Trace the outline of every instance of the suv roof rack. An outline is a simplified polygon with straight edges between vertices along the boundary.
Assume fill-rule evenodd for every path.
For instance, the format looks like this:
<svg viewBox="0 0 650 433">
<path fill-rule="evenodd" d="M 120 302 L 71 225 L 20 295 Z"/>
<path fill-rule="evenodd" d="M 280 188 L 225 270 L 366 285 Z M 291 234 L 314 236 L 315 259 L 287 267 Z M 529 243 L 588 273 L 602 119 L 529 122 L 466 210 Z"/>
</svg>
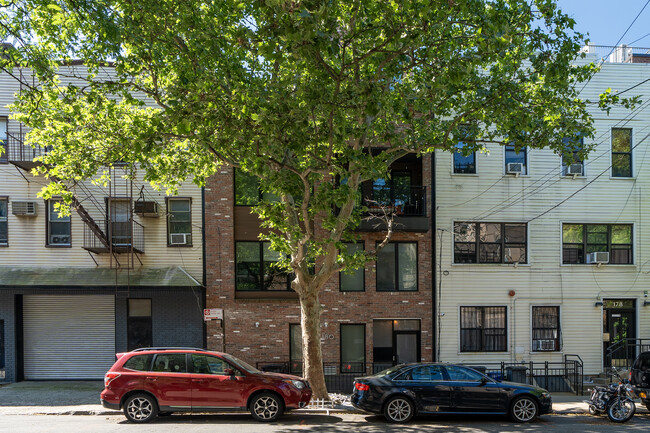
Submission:
<svg viewBox="0 0 650 433">
<path fill-rule="evenodd" d="M 154 351 L 173 350 L 187 350 L 202 351 L 206 352 L 210 351 L 208 349 L 191 347 L 145 347 L 141 348 L 135 349 L 131 352 L 150 351 Z"/>
</svg>

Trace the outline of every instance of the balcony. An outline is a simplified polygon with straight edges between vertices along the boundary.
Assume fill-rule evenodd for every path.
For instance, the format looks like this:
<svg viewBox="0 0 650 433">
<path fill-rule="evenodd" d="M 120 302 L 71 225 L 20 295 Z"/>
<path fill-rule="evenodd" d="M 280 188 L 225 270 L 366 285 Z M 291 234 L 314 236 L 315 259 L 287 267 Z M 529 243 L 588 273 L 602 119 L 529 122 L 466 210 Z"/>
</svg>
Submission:
<svg viewBox="0 0 650 433">
<path fill-rule="evenodd" d="M 393 218 L 396 230 L 405 231 L 425 232 L 429 230 L 429 222 L 427 217 L 426 186 L 418 186 L 380 185 L 374 184 L 370 196 L 362 198 L 362 204 L 368 209 L 366 217 L 362 220 L 357 230 L 362 231 L 381 231 L 386 230 L 386 218 Z"/>
<path fill-rule="evenodd" d="M 590 44 L 583 47 L 580 51 L 589 55 L 594 55 L 605 62 L 612 63 L 650 63 L 650 48 L 637 47 L 633 47 L 623 44 L 616 46 L 607 46 Z"/>
<path fill-rule="evenodd" d="M 5 145 L 6 155 L 2 155 L 11 163 L 24 170 L 29 171 L 40 164 L 34 161 L 35 158 L 45 155 L 47 152 L 47 148 L 43 147 L 36 147 L 34 148 L 24 143 L 25 134 L 15 133 L 8 133 Z"/>
<path fill-rule="evenodd" d="M 111 222 L 110 225 L 104 220 L 100 220 L 96 222 L 98 227 L 104 227 L 108 234 L 107 238 L 102 238 L 92 226 L 88 225 L 84 226 L 84 239 L 83 248 L 89 251 L 97 254 L 114 252 L 116 254 L 135 252 L 133 253 L 144 253 L 144 227 L 135 221 L 115 222 Z M 106 239 L 112 240 L 108 243 Z"/>
</svg>

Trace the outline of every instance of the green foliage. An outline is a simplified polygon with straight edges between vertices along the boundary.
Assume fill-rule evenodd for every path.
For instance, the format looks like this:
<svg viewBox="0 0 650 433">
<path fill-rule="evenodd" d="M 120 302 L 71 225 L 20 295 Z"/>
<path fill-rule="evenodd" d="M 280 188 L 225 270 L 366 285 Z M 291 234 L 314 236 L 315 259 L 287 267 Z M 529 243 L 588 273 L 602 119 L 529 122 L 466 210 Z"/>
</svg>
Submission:
<svg viewBox="0 0 650 433">
<path fill-rule="evenodd" d="M 562 153 L 562 137 L 593 135 L 592 120 L 575 86 L 595 73 L 594 65 L 573 65 L 583 37 L 573 31 L 574 21 L 559 11 L 553 0 L 406 0 L 402 1 L 228 0 L 209 2 L 182 0 L 18 0 L 2 11 L 4 39 L 14 41 L 16 48 L 2 59 L 5 69 L 15 65 L 30 66 L 39 85 L 27 87 L 16 105 L 16 118 L 31 127 L 30 143 L 52 147 L 38 171 L 61 180 L 44 192 L 45 197 L 120 160 L 138 165 L 149 181 L 173 191 L 188 176 L 200 185 L 224 163 L 258 177 L 265 197 L 276 196 L 281 200 L 262 200 L 256 208 L 265 226 L 276 230 L 269 236 L 274 250 L 292 255 L 285 266 L 308 275 L 309 261 L 321 256 L 327 273 L 361 265 L 366 255 L 330 257 L 360 221 L 359 183 L 386 177 L 389 164 L 407 153 L 423 154 L 438 149 L 452 150 L 458 140 L 466 142 L 465 152 L 484 149 L 485 143 L 505 141 L 532 148 L 548 147 Z"/>
</svg>

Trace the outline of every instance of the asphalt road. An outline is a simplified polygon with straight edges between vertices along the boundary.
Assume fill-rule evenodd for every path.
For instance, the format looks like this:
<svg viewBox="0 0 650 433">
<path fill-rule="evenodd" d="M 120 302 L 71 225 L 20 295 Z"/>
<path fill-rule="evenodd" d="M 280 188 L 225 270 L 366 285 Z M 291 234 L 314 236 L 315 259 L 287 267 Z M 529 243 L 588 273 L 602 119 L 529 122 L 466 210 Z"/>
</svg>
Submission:
<svg viewBox="0 0 650 433">
<path fill-rule="evenodd" d="M 78 433 L 131 432 L 146 433 L 151 432 L 162 433 L 171 432 L 196 433 L 200 432 L 239 433 L 268 433 L 272 432 L 291 433 L 307 432 L 328 433 L 416 433 L 427 431 L 468 433 L 473 432 L 576 432 L 584 433 L 599 432 L 650 432 L 650 415 L 646 413 L 636 416 L 628 423 L 621 425 L 612 423 L 605 417 L 594 417 L 587 415 L 546 415 L 529 424 L 516 424 L 503 417 L 465 416 L 452 416 L 418 417 L 406 425 L 387 424 L 383 418 L 377 416 L 346 414 L 333 414 L 329 416 L 318 414 L 292 414 L 284 416 L 278 423 L 264 424 L 253 421 L 248 415 L 175 415 L 160 418 L 149 424 L 139 425 L 128 423 L 123 416 L 113 415 L 3 415 L 0 424 L 0 432 L 23 433 Z"/>
</svg>

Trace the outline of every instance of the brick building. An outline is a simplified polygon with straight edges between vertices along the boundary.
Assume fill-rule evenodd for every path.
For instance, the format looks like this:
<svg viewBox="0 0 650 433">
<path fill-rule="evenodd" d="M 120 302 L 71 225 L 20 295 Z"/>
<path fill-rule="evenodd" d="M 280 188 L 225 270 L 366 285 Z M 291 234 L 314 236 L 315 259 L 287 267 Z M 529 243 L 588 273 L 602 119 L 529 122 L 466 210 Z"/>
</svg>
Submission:
<svg viewBox="0 0 650 433">
<path fill-rule="evenodd" d="M 373 199 L 372 203 L 380 202 L 394 210 L 398 229 L 391 243 L 381 252 L 377 266 L 374 262 L 351 275 L 342 274 L 331 279 L 321 292 L 322 316 L 322 346 L 327 375 L 346 371 L 357 373 L 390 365 L 394 362 L 429 361 L 433 359 L 434 338 L 432 325 L 434 274 L 432 255 L 431 180 L 431 155 L 420 158 L 408 156 L 393 164 L 391 178 L 368 183 L 362 187 L 364 198 Z M 301 368 L 300 309 L 297 294 L 290 289 L 285 275 L 272 282 L 268 266 L 274 255 L 259 239 L 259 220 L 250 210 L 250 194 L 243 194 L 245 188 L 250 188 L 251 179 L 224 167 L 205 187 L 206 299 L 207 308 L 223 308 L 225 320 L 207 322 L 207 348 L 226 351 L 254 364 L 299 373 Z M 381 225 L 370 219 L 364 220 L 358 230 L 362 241 L 347 247 L 371 249 L 383 236 Z"/>
</svg>

